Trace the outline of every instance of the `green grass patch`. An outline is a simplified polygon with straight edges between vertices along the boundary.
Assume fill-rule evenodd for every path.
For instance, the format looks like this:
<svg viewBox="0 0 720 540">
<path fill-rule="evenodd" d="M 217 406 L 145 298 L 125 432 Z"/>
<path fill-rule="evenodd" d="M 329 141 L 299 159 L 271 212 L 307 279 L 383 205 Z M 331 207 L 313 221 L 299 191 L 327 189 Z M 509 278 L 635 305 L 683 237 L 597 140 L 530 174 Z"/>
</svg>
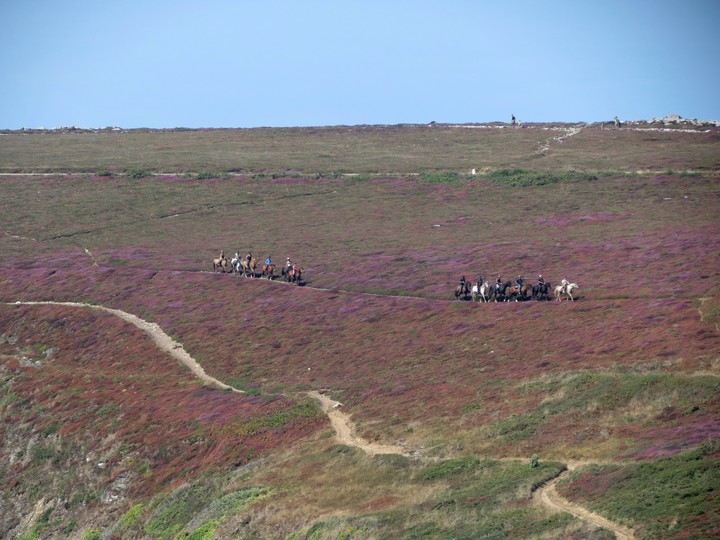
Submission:
<svg viewBox="0 0 720 540">
<path fill-rule="evenodd" d="M 247 422 L 225 426 L 222 432 L 235 436 L 253 435 L 266 429 L 272 429 L 281 428 L 297 418 L 313 418 L 323 416 L 322 411 L 312 402 L 307 402 L 298 404 L 289 409 L 266 416 L 257 417 Z"/>
<path fill-rule="evenodd" d="M 515 414 L 505 419 L 496 422 L 493 426 L 495 434 L 509 440 L 520 440 L 528 438 L 535 434 L 539 425 L 543 423 L 546 417 L 542 412 L 533 411 L 528 413 L 520 414 Z"/>
<path fill-rule="evenodd" d="M 446 460 L 429 465 L 422 474 L 423 480 L 435 480 L 468 472 L 474 470 L 480 464 L 480 460 L 472 456 L 456 458 Z"/>
<path fill-rule="evenodd" d="M 423 172 L 420 174 L 420 178 L 423 182 L 437 184 L 455 184 L 459 182 L 461 178 L 459 174 L 455 172 Z"/>
<path fill-rule="evenodd" d="M 591 173 L 580 171 L 543 171 L 519 169 L 502 169 L 485 174 L 485 177 L 490 179 L 494 185 L 501 185 L 521 187 L 538 186 L 563 182 L 578 181 L 588 181 L 597 180 L 598 176 Z"/>
<path fill-rule="evenodd" d="M 227 179 L 231 177 L 230 173 L 223 171 L 203 171 L 196 174 L 195 177 L 200 180 L 207 179 Z"/>
<path fill-rule="evenodd" d="M 135 504 L 122 516 L 118 522 L 118 527 L 120 531 L 125 531 L 135 527 L 139 522 L 141 516 L 145 509 L 145 506 L 142 504 Z"/>
<path fill-rule="evenodd" d="M 621 466 L 597 466 L 580 470 L 559 484 L 563 493 L 594 511 L 635 527 L 640 524 L 643 530 L 640 536 L 651 538 L 671 538 L 674 531 L 681 531 L 685 538 L 707 538 L 714 537 L 720 522 L 720 507 L 717 503 L 720 486 L 720 440 L 708 442 L 693 450 L 679 455 L 650 462 Z"/>
</svg>

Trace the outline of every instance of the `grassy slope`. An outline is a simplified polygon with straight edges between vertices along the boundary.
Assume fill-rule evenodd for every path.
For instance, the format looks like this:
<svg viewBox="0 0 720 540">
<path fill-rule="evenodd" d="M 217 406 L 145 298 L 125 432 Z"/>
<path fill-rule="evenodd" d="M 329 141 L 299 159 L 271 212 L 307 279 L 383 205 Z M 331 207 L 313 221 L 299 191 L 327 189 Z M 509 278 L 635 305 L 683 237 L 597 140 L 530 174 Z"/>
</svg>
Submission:
<svg viewBox="0 0 720 540">
<path fill-rule="evenodd" d="M 717 171 L 720 167 L 717 150 L 719 131 L 699 129 L 695 134 L 659 131 L 617 130 L 587 126 L 578 134 L 555 144 L 551 139 L 563 136 L 571 126 L 530 125 L 515 129 L 500 125 L 468 128 L 439 125 L 411 126 L 347 126 L 312 128 L 275 128 L 177 131 L 79 132 L 3 132 L 0 148 L 0 172 L 59 171 L 92 172 L 100 170 L 121 171 L 133 169 L 180 172 L 215 171 L 219 170 L 255 173 L 274 173 L 289 171 L 313 174 L 320 172 L 379 173 L 417 173 L 423 171 L 459 171 L 467 175 L 472 168 L 507 168 L 607 170 L 622 171 L 651 170 L 655 171 L 697 169 Z M 544 153 L 537 152 L 550 142 L 552 150 Z"/>
<path fill-rule="evenodd" d="M 690 449 L 718 435 L 718 338 L 715 309 L 718 281 L 718 182 L 715 178 L 618 176 L 526 188 L 495 186 L 483 179 L 445 184 L 382 178 L 370 181 L 279 179 L 239 179 L 3 178 L 0 299 L 84 300 L 124 309 L 162 325 L 216 378 L 263 393 L 260 403 L 279 404 L 273 395 L 326 387 L 345 404 L 365 437 L 402 441 L 428 458 L 540 455 L 544 459 L 657 459 Z M 204 510 L 188 506 L 183 488 L 164 503 L 147 499 L 141 494 L 174 487 L 188 466 L 190 487 L 204 494 L 207 527 L 230 534 L 252 530 L 277 537 L 296 531 L 327 538 L 352 530 L 359 537 L 399 534 L 456 537 L 510 523 L 506 536 L 528 536 L 548 529 L 586 536 L 573 519 L 552 522 L 527 504 L 526 491 L 501 478 L 533 483 L 534 469 L 471 463 L 456 485 L 444 478 L 423 479 L 425 462 L 394 461 L 380 464 L 349 449 L 334 447 L 323 419 L 299 423 L 305 438 L 279 454 L 266 451 L 283 432 L 265 429 L 255 455 L 268 462 L 222 477 L 204 472 L 202 453 L 186 455 L 180 442 L 173 448 L 193 465 L 165 460 L 149 449 L 148 468 L 164 473 L 135 479 L 128 498 L 116 506 L 130 510 L 131 501 L 144 504 L 124 526 L 128 535 L 166 533 Z M 565 276 L 581 284 L 581 302 L 477 306 L 448 300 L 460 272 L 474 278 L 480 270 L 485 277 L 542 273 L 554 283 Z M 38 408 L 29 427 L 15 401 L 3 409 L 17 438 L 42 437 L 46 430 L 65 425 L 88 404 L 60 413 L 29 389 L 38 382 L 74 388 L 46 366 L 37 371 L 21 366 L 22 353 L 6 342 L 3 390 Z M 307 269 L 308 287 L 301 288 L 202 273 L 220 247 L 298 257 Z M 62 345 L 61 350 L 80 351 L 95 363 L 127 363 L 110 345 L 98 354 L 98 344 L 124 327 L 103 317 L 65 310 L 61 316 L 96 337 Z M 51 309 L 4 308 L 2 334 L 26 320 L 37 327 L 26 346 L 39 347 L 56 339 Z M 265 488 L 250 512 L 244 502 L 220 517 L 206 509 L 220 499 L 246 501 L 245 485 Z M 478 472 L 502 485 L 500 500 L 484 499 L 487 486 L 463 488 Z M 202 410 L 195 400 L 177 413 L 176 441 Z M 38 491 L 16 466 L 8 468 L 29 501 L 38 502 Z M 186 402 L 187 398 L 148 393 L 142 404 L 165 412 L 169 401 Z M 712 528 L 713 516 L 672 526 L 673 535 Z M 696 134 L 675 144 L 674 154 L 698 155 Z M 658 516 L 627 517 L 630 525 L 653 532 Z M 92 405 L 126 407 L 108 390 Z M 613 168 L 646 168 L 627 153 Z M 596 159 L 594 147 L 580 146 L 578 162 Z M 82 439 L 68 428 L 56 450 Z M 236 456 L 217 463 L 218 473 L 246 460 Z M 114 476 L 97 479 L 93 494 L 107 490 Z M 109 435 L 117 430 L 110 420 L 97 426 Z M 302 407 L 302 400 L 291 396 L 283 407 Z M 47 468 L 53 460 L 40 457 L 35 465 Z M 146 343 L 141 358 L 157 356 Z M 225 416 L 213 418 L 222 435 Z M 136 367 L 110 379 L 115 385 Z M 250 408 L 250 417 L 274 415 Z M 390 298 L 386 292 L 419 298 Z M 93 267 L 88 248 L 100 265 Z"/>
</svg>

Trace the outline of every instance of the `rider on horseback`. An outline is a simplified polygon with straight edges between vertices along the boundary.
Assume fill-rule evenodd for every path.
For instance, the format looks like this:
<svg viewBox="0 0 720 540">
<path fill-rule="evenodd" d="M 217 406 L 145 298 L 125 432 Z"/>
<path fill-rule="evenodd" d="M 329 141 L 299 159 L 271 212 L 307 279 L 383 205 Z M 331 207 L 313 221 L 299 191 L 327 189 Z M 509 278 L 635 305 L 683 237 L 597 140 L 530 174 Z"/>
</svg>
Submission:
<svg viewBox="0 0 720 540">
<path fill-rule="evenodd" d="M 272 264 L 271 256 L 269 254 L 265 261 L 265 265 L 268 266 Z"/>
<path fill-rule="evenodd" d="M 517 286 L 517 290 L 520 292 L 522 288 L 524 281 L 522 277 L 523 276 L 518 276 L 517 281 L 516 279 Z"/>
<path fill-rule="evenodd" d="M 566 293 L 567 291 L 567 287 L 569 284 L 568 280 L 565 278 L 563 278 L 563 279 L 561 282 L 562 289 L 561 290 L 562 293 Z"/>
<path fill-rule="evenodd" d="M 496 280 L 495 287 L 496 291 L 500 291 L 502 284 L 502 279 L 500 275 L 499 274 Z"/>
<path fill-rule="evenodd" d="M 545 281 L 541 273 L 538 277 L 538 284 L 542 286 L 543 285 L 545 284 Z"/>
</svg>

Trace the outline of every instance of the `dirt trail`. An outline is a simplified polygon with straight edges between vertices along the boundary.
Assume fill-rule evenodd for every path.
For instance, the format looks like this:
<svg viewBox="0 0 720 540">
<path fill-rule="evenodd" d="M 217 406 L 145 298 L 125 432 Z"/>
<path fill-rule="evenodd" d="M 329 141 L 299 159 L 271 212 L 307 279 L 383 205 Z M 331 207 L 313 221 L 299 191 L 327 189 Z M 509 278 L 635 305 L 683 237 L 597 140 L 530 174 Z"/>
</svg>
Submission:
<svg viewBox="0 0 720 540">
<path fill-rule="evenodd" d="M 320 402 L 322 408 L 329 418 L 332 426 L 336 433 L 336 438 L 340 443 L 360 448 L 369 455 L 384 454 L 396 454 L 405 455 L 408 453 L 402 448 L 395 445 L 384 445 L 367 441 L 355 434 L 355 429 L 349 415 L 340 411 L 341 403 L 333 400 L 317 391 L 311 391 L 306 394 Z"/>
<path fill-rule="evenodd" d="M 185 351 L 181 344 L 176 342 L 155 323 L 151 323 L 124 311 L 86 303 L 46 301 L 19 301 L 5 305 L 51 305 L 88 308 L 112 314 L 141 329 L 151 338 L 158 348 L 166 352 L 189 368 L 195 376 L 207 383 L 217 387 L 239 393 L 245 393 L 206 374 L 198 362 Z M 358 436 L 349 415 L 339 411 L 342 404 L 317 391 L 312 391 L 305 393 L 320 403 L 323 410 L 328 417 L 335 432 L 337 441 L 343 444 L 360 448 L 369 455 L 386 454 L 409 455 L 406 450 L 396 445 L 385 445 L 368 441 Z M 556 482 L 584 462 L 567 462 L 568 470 L 538 489 L 532 496 L 538 503 L 553 511 L 568 512 L 582 520 L 613 531 L 619 540 L 631 540 L 635 538 L 632 530 L 612 522 L 564 499 L 556 490 Z"/>
<path fill-rule="evenodd" d="M 239 393 L 245 392 L 230 386 L 206 374 L 198 362 L 185 351 L 182 345 L 174 341 L 155 323 L 148 322 L 132 314 L 119 310 L 97 305 L 75 302 L 33 301 L 23 302 L 19 301 L 14 303 L 8 303 L 8 305 L 52 305 L 89 308 L 106 312 L 114 315 L 139 328 L 149 335 L 158 348 L 166 352 L 186 366 L 192 371 L 194 375 L 205 382 L 223 389 Z"/>
<path fill-rule="evenodd" d="M 597 514 L 591 512 L 569 501 L 560 495 L 557 491 L 556 485 L 558 481 L 567 475 L 580 465 L 585 463 L 571 461 L 567 463 L 568 469 L 536 491 L 533 495 L 534 500 L 538 503 L 554 512 L 567 512 L 582 520 L 606 529 L 613 531 L 618 540 L 633 540 L 635 537 L 633 530 L 613 522 Z"/>
</svg>

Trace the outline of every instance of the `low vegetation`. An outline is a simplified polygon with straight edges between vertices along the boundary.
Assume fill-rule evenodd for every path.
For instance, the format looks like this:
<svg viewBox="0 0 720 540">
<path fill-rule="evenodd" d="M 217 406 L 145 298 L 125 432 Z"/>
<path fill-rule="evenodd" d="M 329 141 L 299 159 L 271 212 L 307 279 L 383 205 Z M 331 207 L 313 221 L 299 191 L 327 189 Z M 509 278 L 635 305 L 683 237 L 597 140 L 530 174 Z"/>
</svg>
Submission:
<svg viewBox="0 0 720 540">
<path fill-rule="evenodd" d="M 639 538 L 714 537 L 720 529 L 715 500 L 720 429 L 719 235 L 717 133 L 658 133 L 663 145 L 641 132 L 585 128 L 540 155 L 536 149 L 565 128 L 473 129 L 437 126 L 163 132 L 163 154 L 152 132 L 5 135 L 0 150 L 0 170 L 68 170 L 89 174 L 2 177 L 0 204 L 0 470 L 0 536 L 11 538 L 386 538 L 612 538 L 612 534 L 564 513 L 552 514 L 534 502 L 532 494 L 562 473 L 570 459 L 588 462 L 559 486 L 569 500 L 634 529 Z M 554 285 L 566 277 L 580 284 L 578 301 L 483 304 L 453 299 L 458 277 L 534 281 L 540 273 Z M 247 392 L 241 395 L 204 386 L 138 329 L 109 314 L 85 308 L 13 305 L 16 300 L 80 301 L 125 310 L 161 326 L 213 376 Z M 211 261 L 221 249 L 296 260 L 306 269 L 303 287 L 211 272 Z M 336 440 L 328 418 L 306 392 L 324 389 L 339 402 L 365 440 L 401 446 L 407 455 L 370 455 Z M 68 140 L 79 152 L 66 153 Z"/>
</svg>

